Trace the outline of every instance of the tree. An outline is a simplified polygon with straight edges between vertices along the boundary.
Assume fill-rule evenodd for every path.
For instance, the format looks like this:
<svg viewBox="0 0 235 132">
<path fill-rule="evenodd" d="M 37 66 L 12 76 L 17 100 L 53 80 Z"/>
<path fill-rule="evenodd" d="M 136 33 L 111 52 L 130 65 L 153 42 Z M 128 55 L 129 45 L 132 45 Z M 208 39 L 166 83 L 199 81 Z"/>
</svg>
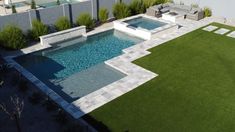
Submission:
<svg viewBox="0 0 235 132">
<path fill-rule="evenodd" d="M 57 0 L 57 5 L 58 5 L 62 4 L 60 2 L 60 0 Z"/>
<path fill-rule="evenodd" d="M 0 104 L 0 111 L 4 112 L 5 114 L 9 116 L 10 119 L 15 121 L 17 127 L 17 131 L 20 132 L 21 132 L 20 121 L 21 114 L 23 110 L 24 104 L 25 103 L 18 98 L 20 97 L 15 96 L 13 97 L 11 97 L 11 102 L 13 106 L 13 108 L 12 109 L 8 108 L 5 104 L 1 103 L 3 104 Z"/>
<path fill-rule="evenodd" d="M 12 13 L 17 13 L 15 5 L 12 5 Z"/>
<path fill-rule="evenodd" d="M 36 4 L 34 0 L 32 0 L 31 3 L 31 9 L 36 9 Z"/>
</svg>

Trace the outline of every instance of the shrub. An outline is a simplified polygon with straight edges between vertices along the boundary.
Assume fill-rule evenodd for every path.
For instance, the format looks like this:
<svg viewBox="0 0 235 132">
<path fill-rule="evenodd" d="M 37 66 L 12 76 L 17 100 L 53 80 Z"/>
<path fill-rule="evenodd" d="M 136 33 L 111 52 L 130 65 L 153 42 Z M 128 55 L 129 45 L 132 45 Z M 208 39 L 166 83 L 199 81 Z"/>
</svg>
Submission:
<svg viewBox="0 0 235 132">
<path fill-rule="evenodd" d="M 164 3 L 174 3 L 174 1 L 172 0 L 164 0 Z"/>
<path fill-rule="evenodd" d="M 4 27 L 0 34 L 1 47 L 2 46 L 6 48 L 13 49 L 18 49 L 22 48 L 26 46 L 26 40 L 24 35 L 22 31 L 17 27 L 13 25 L 9 25 L 5 27 Z"/>
<path fill-rule="evenodd" d="M 42 101 L 42 94 L 39 92 L 36 92 L 32 93 L 33 94 L 29 97 L 28 98 L 29 102 L 33 104 L 33 105 L 38 104 Z"/>
<path fill-rule="evenodd" d="M 21 80 L 18 86 L 19 90 L 22 92 L 26 92 L 28 89 L 28 82 L 24 80 Z"/>
<path fill-rule="evenodd" d="M 103 8 L 99 10 L 99 20 L 103 23 L 107 21 L 109 13 L 107 9 Z"/>
<path fill-rule="evenodd" d="M 142 1 L 144 2 L 145 9 L 149 8 L 149 7 L 154 5 L 158 2 L 155 0 L 146 0 Z"/>
<path fill-rule="evenodd" d="M 129 8 L 130 10 L 132 15 L 140 14 L 145 12 L 145 7 L 143 1 L 144 0 L 134 0 L 130 3 Z"/>
<path fill-rule="evenodd" d="M 58 109 L 58 107 L 51 99 L 50 100 L 48 96 L 43 104 L 43 106 L 45 106 L 48 111 L 54 111 Z"/>
<path fill-rule="evenodd" d="M 65 125 L 66 122 L 67 124 L 68 119 L 66 114 L 62 109 L 58 109 L 58 113 L 57 111 L 56 115 L 54 115 L 54 119 L 59 123 Z"/>
<path fill-rule="evenodd" d="M 12 5 L 12 13 L 17 13 L 15 5 Z"/>
<path fill-rule="evenodd" d="M 113 7 L 113 14 L 116 19 L 119 19 L 124 18 L 130 16 L 131 13 L 127 5 L 123 3 L 116 3 Z"/>
<path fill-rule="evenodd" d="M 10 64 L 6 63 L 2 64 L 0 66 L 0 77 L 5 76 L 10 70 L 12 66 Z"/>
<path fill-rule="evenodd" d="M 39 40 L 39 38 L 40 36 L 48 34 L 48 27 L 41 22 L 37 20 L 33 20 L 32 25 L 32 29 L 30 33 L 31 38 L 34 40 Z"/>
<path fill-rule="evenodd" d="M 212 12 L 210 8 L 206 7 L 204 9 L 204 17 L 208 17 L 212 16 Z"/>
<path fill-rule="evenodd" d="M 90 15 L 91 14 L 85 13 L 83 14 L 82 14 L 78 17 L 76 22 L 78 26 L 79 25 L 83 25 L 87 27 L 85 28 L 92 29 L 95 25 L 95 24 Z"/>
<path fill-rule="evenodd" d="M 20 80 L 20 76 L 16 73 L 14 73 L 12 77 L 11 75 L 10 81 L 11 85 L 16 86 L 18 85 Z"/>
<path fill-rule="evenodd" d="M 59 31 L 65 30 L 71 28 L 71 26 L 70 22 L 67 17 L 62 17 L 58 18 L 58 19 L 55 24 L 56 29 Z"/>
<path fill-rule="evenodd" d="M 31 0 L 31 9 L 36 9 L 36 4 L 34 0 Z"/>
<path fill-rule="evenodd" d="M 163 4 L 164 3 L 168 3 L 166 2 L 172 3 L 172 0 L 155 0 L 155 2 L 153 2 L 153 5 Z"/>
</svg>

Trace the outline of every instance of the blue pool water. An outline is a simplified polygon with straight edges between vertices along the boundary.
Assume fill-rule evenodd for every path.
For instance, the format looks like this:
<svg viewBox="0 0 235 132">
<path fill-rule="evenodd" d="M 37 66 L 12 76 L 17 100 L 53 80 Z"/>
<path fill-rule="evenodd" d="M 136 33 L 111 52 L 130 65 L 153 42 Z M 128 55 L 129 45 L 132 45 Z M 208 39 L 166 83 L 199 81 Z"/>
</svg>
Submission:
<svg viewBox="0 0 235 132">
<path fill-rule="evenodd" d="M 161 27 L 167 24 L 168 23 L 162 23 L 164 22 L 157 21 L 142 17 L 137 17 L 139 18 L 135 18 L 130 20 L 124 21 L 125 22 L 129 24 L 129 26 L 137 28 L 139 27 L 149 30 L 157 29 L 155 28 Z"/>
<path fill-rule="evenodd" d="M 16 2 L 11 4 L 16 6 L 14 7 L 21 7 L 28 6 L 30 4 L 24 1 L 20 2 Z M 11 7 L 11 5 L 10 5 L 6 7 Z"/>
<path fill-rule="evenodd" d="M 15 7 L 21 7 L 26 6 L 28 5 L 24 2 L 16 2 L 18 3 L 14 3 Z"/>
<path fill-rule="evenodd" d="M 69 102 L 73 101 L 113 82 L 125 77 L 125 75 L 104 64 L 104 60 L 105 61 L 122 54 L 122 49 L 124 49 L 142 41 L 142 40 L 136 38 L 115 30 L 111 30 L 99 34 L 88 37 L 89 38 L 82 37 L 71 40 L 53 45 L 52 48 L 33 53 L 15 58 L 16 61 L 39 79 Z"/>
</svg>

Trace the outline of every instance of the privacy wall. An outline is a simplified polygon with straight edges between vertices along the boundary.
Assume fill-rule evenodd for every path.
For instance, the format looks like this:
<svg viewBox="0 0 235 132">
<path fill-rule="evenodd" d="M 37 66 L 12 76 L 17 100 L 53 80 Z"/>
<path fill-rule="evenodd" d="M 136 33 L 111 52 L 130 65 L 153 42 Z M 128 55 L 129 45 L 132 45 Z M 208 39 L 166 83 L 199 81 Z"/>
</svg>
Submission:
<svg viewBox="0 0 235 132">
<path fill-rule="evenodd" d="M 36 19 L 42 21 L 44 24 L 49 25 L 53 25 L 59 17 L 64 16 L 68 18 L 71 22 L 71 23 L 75 23 L 78 16 L 82 13 L 89 13 L 92 17 L 93 19 L 97 19 L 98 13 L 98 8 L 104 8 L 108 9 L 110 18 L 113 17 L 112 13 L 112 9 L 113 5 L 117 2 L 119 2 L 119 0 L 85 0 L 75 3 L 68 4 L 64 4 L 57 6 L 45 8 L 44 9 L 30 10 L 26 12 L 22 13 L 13 14 L 4 16 L 0 16 L 0 29 L 1 29 L 5 26 L 11 24 L 17 25 L 19 27 L 24 31 L 28 31 L 32 26 L 32 21 Z M 123 0 L 124 3 L 128 4 L 132 1 L 130 0 Z"/>
<path fill-rule="evenodd" d="M 18 26 L 24 31 L 26 31 L 31 28 L 31 26 L 30 17 L 28 12 L 23 12 L 25 13 L 19 13 L 10 15 L 2 16 L 0 18 L 0 29 L 1 29 L 5 26 L 9 24 L 12 24 Z"/>
</svg>

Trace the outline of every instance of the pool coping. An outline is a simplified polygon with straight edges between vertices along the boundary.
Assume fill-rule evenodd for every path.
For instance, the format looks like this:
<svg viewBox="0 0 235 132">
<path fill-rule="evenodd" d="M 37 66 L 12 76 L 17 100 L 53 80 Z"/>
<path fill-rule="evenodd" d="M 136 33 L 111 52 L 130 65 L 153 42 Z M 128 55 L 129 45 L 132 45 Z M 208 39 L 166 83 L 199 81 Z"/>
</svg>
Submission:
<svg viewBox="0 0 235 132">
<path fill-rule="evenodd" d="M 29 72 L 16 62 L 12 59 L 18 56 L 9 56 L 4 58 L 7 62 L 13 65 L 17 70 L 34 84 L 42 91 L 59 105 L 72 116 L 77 119 L 90 112 L 107 103 L 128 92 L 132 90 L 154 78 L 158 76 L 158 74 L 152 72 L 137 65 L 132 63 L 132 61 L 150 54 L 152 52 L 146 51 L 149 49 L 157 46 L 175 38 L 185 34 L 203 26 L 209 23 L 207 21 L 206 24 L 199 24 L 199 26 L 193 26 L 192 29 L 182 29 L 182 31 L 176 31 L 176 33 L 166 38 L 159 38 L 148 40 L 130 47 L 122 50 L 123 54 L 106 61 L 105 60 L 105 64 L 126 74 L 127 76 L 123 78 L 89 94 L 71 103 L 69 103 L 66 101 L 37 78 L 33 74 Z M 86 37 L 92 35 L 113 29 L 113 27 L 109 27 L 111 28 L 100 29 L 87 33 Z M 51 46 L 46 46 L 41 49 L 37 49 L 27 52 L 27 54 L 50 47 Z"/>
<path fill-rule="evenodd" d="M 126 21 L 142 17 L 155 21 L 157 21 L 167 24 L 163 26 L 161 26 L 162 28 L 167 27 L 170 25 L 175 25 L 175 23 L 173 23 L 170 21 L 165 20 L 160 18 L 155 18 L 157 17 L 149 16 L 144 14 L 141 14 L 137 15 L 125 18 L 120 20 L 116 20 L 115 22 L 117 22 L 121 23 L 126 26 L 131 25 L 125 22 Z M 139 29 L 150 32 L 154 33 L 154 32 L 158 31 L 157 29 L 161 27 L 158 27 L 154 29 L 149 30 L 144 28 L 139 27 L 136 29 Z"/>
</svg>

